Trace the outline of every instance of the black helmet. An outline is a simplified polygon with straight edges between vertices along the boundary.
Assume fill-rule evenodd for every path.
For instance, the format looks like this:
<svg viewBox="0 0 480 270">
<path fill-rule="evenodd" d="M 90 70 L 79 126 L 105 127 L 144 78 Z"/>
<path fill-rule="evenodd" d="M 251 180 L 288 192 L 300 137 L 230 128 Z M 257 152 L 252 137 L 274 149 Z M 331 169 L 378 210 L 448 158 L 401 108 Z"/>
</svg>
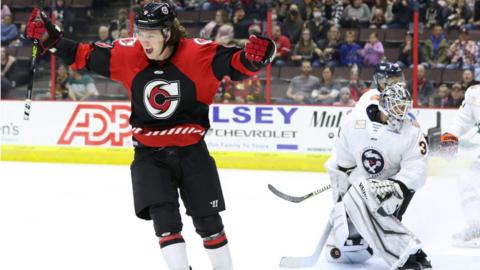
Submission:
<svg viewBox="0 0 480 270">
<path fill-rule="evenodd" d="M 401 68 L 398 64 L 389 62 L 380 62 L 382 63 L 378 64 L 374 72 L 373 79 L 377 87 L 384 87 L 385 83 L 387 83 L 387 79 L 390 78 L 394 77 L 398 77 L 400 82 L 404 82 L 404 77 L 403 72 Z M 384 89 L 380 89 L 378 90 L 382 90 Z"/>
<path fill-rule="evenodd" d="M 165 1 L 161 1 L 159 2 L 155 1 L 146 5 L 145 5 L 143 9 L 137 14 L 135 18 L 135 22 L 138 28 L 156 29 L 169 28 L 173 25 L 173 22 L 177 15 L 175 10 L 175 6 L 169 2 Z"/>
</svg>

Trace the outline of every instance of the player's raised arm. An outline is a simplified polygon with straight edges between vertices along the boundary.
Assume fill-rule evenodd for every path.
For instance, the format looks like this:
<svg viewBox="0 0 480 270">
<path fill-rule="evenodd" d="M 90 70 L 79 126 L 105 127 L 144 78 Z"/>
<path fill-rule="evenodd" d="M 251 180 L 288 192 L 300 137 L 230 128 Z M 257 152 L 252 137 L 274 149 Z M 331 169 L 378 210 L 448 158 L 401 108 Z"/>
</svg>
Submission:
<svg viewBox="0 0 480 270">
<path fill-rule="evenodd" d="M 273 61 L 276 53 L 276 45 L 271 39 L 257 35 L 251 35 L 244 48 L 219 46 L 212 63 L 212 67 L 215 75 L 220 81 L 225 76 L 230 76 L 234 80 L 242 80 L 257 73 L 260 68 Z"/>
<path fill-rule="evenodd" d="M 79 42 L 63 37 L 63 33 L 59 27 L 52 24 L 47 14 L 36 7 L 32 12 L 27 22 L 26 31 L 27 38 L 40 40 L 40 44 L 43 54 L 50 50 L 65 61 L 65 63 L 75 69 L 79 69 L 86 68 L 105 77 L 111 77 L 108 63 L 110 63 L 111 51 L 113 47 L 107 44 L 101 44 L 97 43 L 93 44 Z"/>
</svg>

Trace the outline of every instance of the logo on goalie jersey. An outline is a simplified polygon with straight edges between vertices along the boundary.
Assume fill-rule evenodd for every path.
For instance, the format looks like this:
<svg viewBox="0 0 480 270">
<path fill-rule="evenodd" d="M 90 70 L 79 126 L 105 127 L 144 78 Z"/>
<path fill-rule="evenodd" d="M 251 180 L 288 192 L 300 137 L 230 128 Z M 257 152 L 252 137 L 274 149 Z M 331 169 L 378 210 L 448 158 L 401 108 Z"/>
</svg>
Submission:
<svg viewBox="0 0 480 270">
<path fill-rule="evenodd" d="M 155 80 L 150 82 L 145 86 L 144 93 L 144 104 L 149 114 L 153 117 L 157 119 L 166 119 L 173 115 L 177 108 L 179 104 L 180 100 L 180 91 L 179 82 L 169 82 L 162 80 Z"/>
<path fill-rule="evenodd" d="M 368 148 L 363 151 L 362 156 L 362 164 L 367 173 L 373 176 L 379 176 L 382 171 L 384 167 L 385 162 L 383 157 L 382 155 L 378 150 L 370 148 Z"/>
</svg>

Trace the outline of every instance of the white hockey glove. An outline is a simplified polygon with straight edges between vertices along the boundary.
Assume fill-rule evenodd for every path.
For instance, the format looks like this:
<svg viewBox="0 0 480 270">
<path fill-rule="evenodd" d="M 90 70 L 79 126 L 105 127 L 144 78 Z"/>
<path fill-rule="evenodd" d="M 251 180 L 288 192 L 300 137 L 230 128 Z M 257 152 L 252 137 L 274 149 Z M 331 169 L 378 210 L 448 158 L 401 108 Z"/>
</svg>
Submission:
<svg viewBox="0 0 480 270">
<path fill-rule="evenodd" d="M 397 182 L 390 180 L 382 180 L 370 179 L 370 187 L 371 191 L 375 196 L 379 205 L 375 212 L 383 216 L 388 216 L 393 214 L 401 205 L 404 199 L 402 190 L 400 186 Z"/>
</svg>

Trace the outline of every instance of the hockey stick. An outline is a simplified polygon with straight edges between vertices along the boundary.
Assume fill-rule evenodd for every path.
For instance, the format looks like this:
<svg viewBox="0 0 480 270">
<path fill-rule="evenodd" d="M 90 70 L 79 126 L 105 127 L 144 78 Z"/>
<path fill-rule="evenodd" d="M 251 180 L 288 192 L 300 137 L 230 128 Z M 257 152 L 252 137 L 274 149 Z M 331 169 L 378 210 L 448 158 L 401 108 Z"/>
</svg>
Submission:
<svg viewBox="0 0 480 270">
<path fill-rule="evenodd" d="M 34 76 L 36 71 L 36 65 L 39 54 L 39 40 L 35 39 L 33 42 L 31 58 L 30 65 L 28 81 L 27 88 L 27 94 L 25 102 L 24 116 L 24 120 L 29 120 L 30 114 L 32 97 Z M 40 0 L 39 3 L 41 10 L 44 6 L 44 0 Z"/>
<path fill-rule="evenodd" d="M 332 226 L 329 221 L 326 226 L 314 252 L 311 256 L 303 257 L 282 257 L 280 263 L 280 267 L 289 268 L 309 268 L 314 266 L 317 262 L 320 256 L 332 229 Z"/>
<path fill-rule="evenodd" d="M 300 197 L 292 196 L 284 193 L 280 191 L 270 184 L 268 184 L 268 187 L 271 192 L 277 196 L 285 200 L 295 203 L 299 203 L 309 198 L 319 194 L 331 188 L 331 185 L 329 184 L 319 189 Z"/>
</svg>

